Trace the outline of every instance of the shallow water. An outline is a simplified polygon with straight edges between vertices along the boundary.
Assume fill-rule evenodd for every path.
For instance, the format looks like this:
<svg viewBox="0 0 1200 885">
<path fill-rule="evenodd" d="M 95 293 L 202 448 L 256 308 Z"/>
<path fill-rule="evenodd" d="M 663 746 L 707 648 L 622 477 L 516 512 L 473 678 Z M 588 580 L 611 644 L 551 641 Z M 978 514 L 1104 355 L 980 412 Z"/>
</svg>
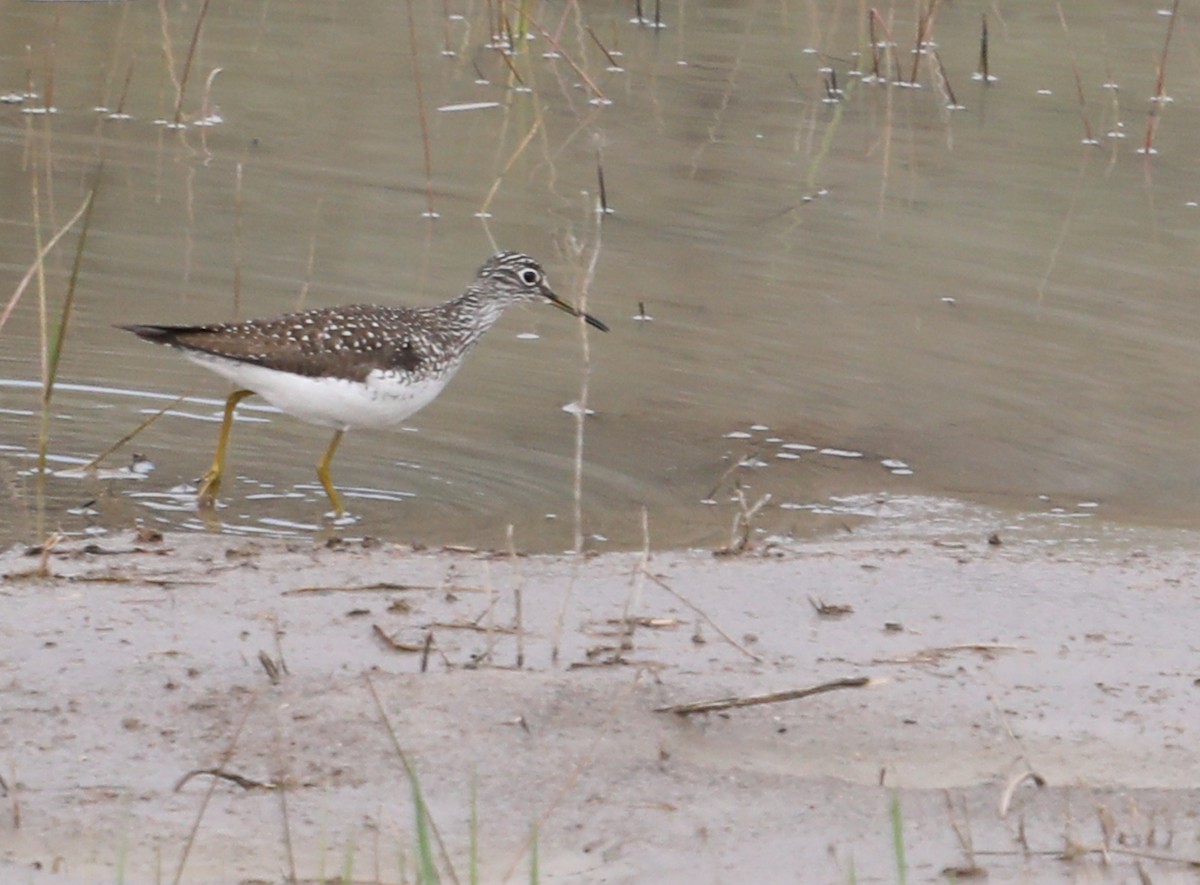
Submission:
<svg viewBox="0 0 1200 885">
<path fill-rule="evenodd" d="M 1052 8 L 992 11 L 990 86 L 977 81 L 979 13 L 941 7 L 932 35 L 959 111 L 925 61 L 915 90 L 852 76 L 867 30 L 860 3 L 671 4 L 659 29 L 630 22 L 631 4 L 539 5 L 536 16 L 568 58 L 546 58 L 551 41 L 538 33 L 511 58 L 519 83 L 489 43 L 488 4 L 421 5 L 414 12 L 437 220 L 428 219 L 421 129 L 404 6 L 383 15 L 353 3 L 266 3 L 211 6 L 181 105 L 188 122 L 215 115 L 215 125 L 172 131 L 155 121 L 170 118 L 199 7 L 168 5 L 169 45 L 155 4 L 8 4 L 0 14 L 0 91 L 41 96 L 0 108 L 0 260 L 12 291 L 36 255 L 34 195 L 43 243 L 74 215 L 104 161 L 49 424 L 50 469 L 41 505 L 35 476 L 40 374 L 37 282 L 26 290 L 0 335 L 0 493 L 11 508 L 0 541 L 142 521 L 201 529 L 186 485 L 208 467 L 225 385 L 182 359 L 111 328 L 114 322 L 207 321 L 352 301 L 436 302 L 457 293 L 493 248 L 521 248 L 544 261 L 560 294 L 577 301 L 592 252 L 599 250 L 586 304 L 614 330 L 590 336 L 582 512 L 589 547 L 640 545 L 643 507 L 655 546 L 726 542 L 739 482 L 748 504 L 773 496 L 754 521 L 759 533 L 833 530 L 868 516 L 875 496 L 916 494 L 976 500 L 1071 518 L 1197 523 L 1197 314 L 1197 53 L 1185 26 L 1174 34 L 1154 157 L 1139 154 L 1168 18 L 1151 8 L 1104 2 L 1069 11 L 1066 32 Z M 575 419 L 561 407 L 577 400 L 585 372 L 579 331 L 559 313 L 531 307 L 505 318 L 439 400 L 398 433 L 351 433 L 333 466 L 359 533 L 438 543 L 503 544 L 509 523 L 519 547 L 552 550 L 573 545 Z M 326 505 L 311 467 L 327 445 L 327 432 L 262 409 L 243 408 L 220 517 L 229 531 L 306 532 L 320 526 Z M 185 392 L 197 399 L 176 405 L 104 463 L 119 470 L 141 452 L 156 469 L 83 478 L 70 474 Z M 53 325 L 66 292 L 78 236 L 70 232 L 46 261 L 46 291 Z M 889 27 L 906 78 L 916 26 L 903 9 Z M 610 213 L 597 222 L 597 157 L 601 155 Z M 832 64 L 845 95 L 830 103 L 823 64 Z M 23 113 L 42 104 L 52 82 L 54 115 Z M 623 68 L 611 71 L 588 28 Z M 120 106 L 131 119 L 111 119 L 94 108 Z M 600 103 L 572 63 L 604 94 Z M 1080 114 L 1074 65 L 1087 103 Z"/>
</svg>

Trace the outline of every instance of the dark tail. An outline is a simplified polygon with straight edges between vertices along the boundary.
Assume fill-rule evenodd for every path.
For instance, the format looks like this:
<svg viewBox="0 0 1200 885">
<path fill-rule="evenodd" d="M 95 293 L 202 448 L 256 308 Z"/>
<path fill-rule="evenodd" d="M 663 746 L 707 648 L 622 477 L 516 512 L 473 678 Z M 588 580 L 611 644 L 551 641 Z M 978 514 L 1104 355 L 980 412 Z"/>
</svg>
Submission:
<svg viewBox="0 0 1200 885">
<path fill-rule="evenodd" d="M 145 340 L 164 345 L 172 345 L 178 343 L 177 339 L 180 333 L 188 331 L 190 327 L 163 325 L 128 324 L 130 325 L 116 325 L 117 328 L 134 333 L 139 337 Z"/>
</svg>

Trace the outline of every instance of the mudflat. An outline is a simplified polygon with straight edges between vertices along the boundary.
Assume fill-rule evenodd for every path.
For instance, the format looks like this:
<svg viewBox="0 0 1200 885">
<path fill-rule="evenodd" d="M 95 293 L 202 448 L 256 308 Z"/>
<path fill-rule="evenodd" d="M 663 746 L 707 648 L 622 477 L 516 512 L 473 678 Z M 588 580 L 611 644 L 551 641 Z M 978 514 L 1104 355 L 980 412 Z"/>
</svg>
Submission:
<svg viewBox="0 0 1200 885">
<path fill-rule="evenodd" d="M 382 543 L 255 540 L 208 535 L 129 533 L 0 555 L 0 880 L 12 883 L 413 881 L 419 861 L 414 772 L 442 880 L 526 881 L 588 882 L 899 882 L 985 875 L 997 882 L 1193 882 L 1200 866 L 1200 675 L 1195 612 L 1200 596 L 1196 539 L 1113 548 L 873 537 L 771 546 L 730 558 L 703 551 L 554 556 L 413 548 Z M 688 714 L 669 708 L 722 698 L 744 704 Z M 823 686 L 837 689 L 789 700 L 761 696 Z"/>
</svg>

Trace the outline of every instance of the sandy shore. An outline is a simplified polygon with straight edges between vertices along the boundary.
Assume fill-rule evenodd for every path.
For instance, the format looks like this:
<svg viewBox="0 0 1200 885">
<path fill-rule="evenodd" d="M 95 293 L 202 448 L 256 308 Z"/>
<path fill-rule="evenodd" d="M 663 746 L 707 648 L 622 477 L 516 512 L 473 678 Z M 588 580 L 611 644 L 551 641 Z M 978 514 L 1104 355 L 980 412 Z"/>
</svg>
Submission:
<svg viewBox="0 0 1200 885">
<path fill-rule="evenodd" d="M 404 762 L 411 764 L 457 880 L 468 881 L 473 833 L 482 882 L 528 881 L 533 828 L 542 882 L 899 882 L 893 826 L 901 828 L 908 881 L 938 881 L 946 870 L 982 870 L 994 882 L 1194 882 L 1200 857 L 1199 558 L 1182 549 L 1108 550 L 932 543 L 928 538 L 829 541 L 722 559 L 705 552 L 538 557 L 181 535 L 157 539 L 129 535 L 62 544 L 44 556 L 17 549 L 0 556 L 0 794 L 0 881 L 17 883 L 158 882 L 413 881 L 414 801 Z M 692 701 L 781 691 L 865 676 L 872 686 L 686 717 L 655 709 Z"/>
</svg>

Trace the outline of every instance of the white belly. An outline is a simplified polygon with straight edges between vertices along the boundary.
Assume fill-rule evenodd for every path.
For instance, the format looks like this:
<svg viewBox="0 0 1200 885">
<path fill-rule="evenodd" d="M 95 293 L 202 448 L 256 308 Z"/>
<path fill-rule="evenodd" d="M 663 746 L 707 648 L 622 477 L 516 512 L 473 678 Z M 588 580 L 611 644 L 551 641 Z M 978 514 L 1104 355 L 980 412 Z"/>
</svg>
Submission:
<svg viewBox="0 0 1200 885">
<path fill-rule="evenodd" d="M 433 401 L 457 370 L 457 365 L 435 377 L 413 382 L 410 376 L 392 372 L 373 371 L 367 378 L 365 384 L 342 379 L 306 377 L 198 352 L 188 351 L 185 355 L 194 362 L 221 375 L 241 387 L 251 390 L 279 409 L 309 423 L 345 430 L 352 428 L 385 428 L 397 425 Z"/>
</svg>

